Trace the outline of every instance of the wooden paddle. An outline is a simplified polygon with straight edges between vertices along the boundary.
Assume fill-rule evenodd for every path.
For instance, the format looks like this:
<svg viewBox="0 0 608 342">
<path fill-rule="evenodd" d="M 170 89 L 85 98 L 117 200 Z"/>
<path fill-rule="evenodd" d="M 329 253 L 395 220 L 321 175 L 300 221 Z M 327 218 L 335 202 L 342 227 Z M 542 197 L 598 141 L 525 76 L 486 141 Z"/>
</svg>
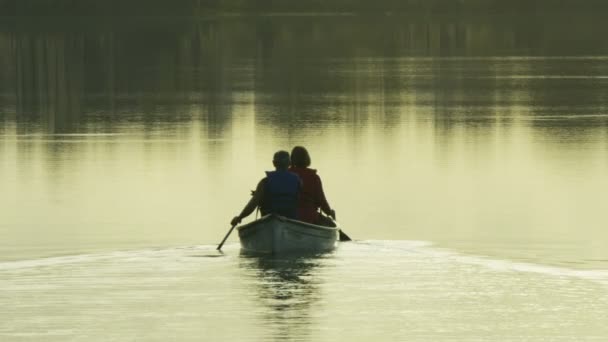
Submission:
<svg viewBox="0 0 608 342">
<path fill-rule="evenodd" d="M 233 230 L 236 226 L 237 224 L 232 225 L 232 226 L 219 245 L 218 244 L 217 250 L 220 250 L 221 252 L 221 248 Z"/>
</svg>

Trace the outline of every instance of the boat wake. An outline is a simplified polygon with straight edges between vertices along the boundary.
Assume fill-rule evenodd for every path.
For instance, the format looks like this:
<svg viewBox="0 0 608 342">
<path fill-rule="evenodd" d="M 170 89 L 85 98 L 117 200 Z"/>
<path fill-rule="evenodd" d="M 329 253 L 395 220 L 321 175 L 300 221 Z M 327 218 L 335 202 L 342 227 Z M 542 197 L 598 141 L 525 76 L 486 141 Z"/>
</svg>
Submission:
<svg viewBox="0 0 608 342">
<path fill-rule="evenodd" d="M 608 285 L 608 270 L 602 269 L 578 269 L 501 259 L 478 255 L 471 255 L 435 246 L 432 242 L 425 241 L 385 240 L 360 240 L 341 244 L 332 254 L 336 257 L 345 260 L 351 260 L 370 257 L 388 262 L 406 259 L 425 263 L 417 267 L 423 267 L 427 262 L 429 266 L 440 267 L 454 265 L 466 265 L 478 267 L 493 272 L 535 273 L 560 278 L 578 278 Z M 61 256 L 57 256 L 33 259 L 0 262 L 0 272 L 25 270 L 35 268 L 47 268 L 58 267 L 67 265 L 91 263 L 98 264 L 143 262 L 144 264 L 151 262 L 156 263 L 160 261 L 173 262 L 177 260 L 221 260 L 227 258 L 239 258 L 239 243 L 232 243 L 223 247 L 224 253 L 216 251 L 216 245 L 200 245 L 165 248 L 156 248 Z"/>
<path fill-rule="evenodd" d="M 73 264 L 110 262 L 117 261 L 132 261 L 149 259 L 168 258 L 178 256 L 213 257 L 220 257 L 224 255 L 215 250 L 216 245 L 201 245 L 197 246 L 191 246 L 168 248 L 155 248 L 135 250 L 116 251 L 97 253 L 45 257 L 40 258 L 0 262 L 0 271 L 6 271 L 26 269 L 59 266 Z M 238 249 L 238 246 L 233 244 L 223 248 L 229 250 Z"/>
<path fill-rule="evenodd" d="M 384 252 L 388 252 L 392 250 L 401 254 L 412 254 L 424 256 L 430 260 L 478 266 L 497 272 L 521 272 L 541 274 L 556 277 L 564 277 L 584 279 L 608 285 L 608 270 L 602 269 L 576 269 L 564 267 L 500 259 L 485 256 L 464 254 L 456 251 L 434 246 L 432 242 L 424 241 L 370 240 L 354 242 L 359 247 L 368 246 L 377 250 L 379 249 Z"/>
</svg>

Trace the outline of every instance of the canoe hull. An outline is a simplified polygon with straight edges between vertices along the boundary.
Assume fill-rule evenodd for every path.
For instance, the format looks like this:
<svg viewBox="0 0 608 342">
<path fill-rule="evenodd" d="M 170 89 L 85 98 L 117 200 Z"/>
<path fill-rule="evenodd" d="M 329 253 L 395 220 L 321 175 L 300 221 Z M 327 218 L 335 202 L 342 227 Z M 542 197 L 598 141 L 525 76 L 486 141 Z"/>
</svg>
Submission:
<svg viewBox="0 0 608 342">
<path fill-rule="evenodd" d="M 248 252 L 271 254 L 297 252 L 323 252 L 333 250 L 337 244 L 339 231 L 338 227 L 327 227 L 309 224 L 275 215 L 267 215 L 257 220 L 238 228 L 238 231 L 242 249 Z"/>
</svg>

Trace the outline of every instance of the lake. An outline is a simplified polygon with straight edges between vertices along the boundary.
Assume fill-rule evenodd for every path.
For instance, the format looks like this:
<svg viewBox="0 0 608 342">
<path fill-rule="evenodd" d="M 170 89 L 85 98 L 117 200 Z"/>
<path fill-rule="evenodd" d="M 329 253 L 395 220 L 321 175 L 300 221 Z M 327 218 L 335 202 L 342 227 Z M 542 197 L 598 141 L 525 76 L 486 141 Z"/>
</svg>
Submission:
<svg viewBox="0 0 608 342">
<path fill-rule="evenodd" d="M 407 13 L 284 12 L 233 12 L 194 17 L 16 17 L 0 25 L 0 302 L 0 340 L 5 341 L 168 341 L 269 341 L 400 341 L 579 341 L 604 340 L 608 334 L 604 319 L 608 312 L 608 44 L 599 33 L 608 28 L 603 16 L 588 12 L 536 14 Z M 272 153 L 298 145 L 306 146 L 343 230 L 356 241 L 340 244 L 334 252 L 315 256 L 257 257 L 240 254 L 237 233 L 230 236 L 223 255 L 214 251 L 266 170 L 272 169 Z"/>
</svg>

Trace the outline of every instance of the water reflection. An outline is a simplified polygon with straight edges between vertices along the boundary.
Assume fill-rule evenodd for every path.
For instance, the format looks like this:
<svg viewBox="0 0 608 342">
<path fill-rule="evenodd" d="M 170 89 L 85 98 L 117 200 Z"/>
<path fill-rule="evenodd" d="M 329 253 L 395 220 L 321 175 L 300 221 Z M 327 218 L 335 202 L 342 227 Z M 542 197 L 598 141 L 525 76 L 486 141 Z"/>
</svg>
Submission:
<svg viewBox="0 0 608 342">
<path fill-rule="evenodd" d="M 439 107 L 451 104 L 468 107 L 491 102 L 490 110 L 528 102 L 541 109 L 532 111 L 531 115 L 544 115 L 543 106 L 548 102 L 565 109 L 585 103 L 591 111 L 606 102 L 606 95 L 600 90 L 606 81 L 595 76 L 605 73 L 608 67 L 604 61 L 588 58 L 577 63 L 548 59 L 478 59 L 484 57 L 523 55 L 534 56 L 585 56 L 606 54 L 608 47 L 594 32 L 607 24 L 586 13 L 579 13 L 568 19 L 588 25 L 570 25 L 571 31 L 562 32 L 562 22 L 557 14 L 542 16 L 543 26 L 526 16 L 496 17 L 494 21 L 458 20 L 453 17 L 432 16 L 423 21 L 409 16 L 365 17 L 287 17 L 275 16 L 247 17 L 237 21 L 222 17 L 204 20 L 182 19 L 168 31 L 165 22 L 155 23 L 134 21 L 129 26 L 118 20 L 113 26 L 99 18 L 91 18 L 84 27 L 82 21 L 66 19 L 64 24 L 48 33 L 47 26 L 26 22 L 0 32 L 0 48 L 8 53 L 0 56 L 0 92 L 4 106 L 17 105 L 17 113 L 22 120 L 40 116 L 43 130 L 52 134 L 82 131 L 92 121 L 111 126 L 122 119 L 125 109 L 143 111 L 142 120 L 170 121 L 176 116 L 171 110 L 156 116 L 157 106 L 171 104 L 196 104 L 206 113 L 213 135 L 225 131 L 236 104 L 253 102 L 258 121 L 290 130 L 312 123 L 353 120 L 365 123 L 371 116 L 391 127 L 399 117 L 396 107 L 416 105 Z M 460 119 L 451 112 L 439 115 L 438 124 Z M 574 45 L 571 36 L 585 36 L 590 38 Z"/>
<path fill-rule="evenodd" d="M 263 325 L 268 327 L 273 340 L 280 341 L 288 340 L 293 341 L 309 341 L 311 333 L 310 329 L 313 324 L 321 305 L 322 294 L 320 289 L 323 279 L 320 274 L 325 266 L 324 261 L 330 255 L 303 255 L 277 256 L 263 256 L 247 254 L 242 252 L 239 266 L 252 278 L 256 292 L 252 294 L 261 305 L 259 312 Z"/>
<path fill-rule="evenodd" d="M 15 246 L 16 235 L 26 245 L 38 226 L 47 225 L 31 217 L 32 211 L 83 234 L 60 233 L 52 229 L 38 240 L 42 243 L 53 238 L 62 243 L 77 235 L 95 245 L 103 239 L 92 238 L 102 231 L 107 245 L 150 237 L 160 245 L 177 238 L 165 228 L 176 227 L 184 241 L 201 240 L 199 227 L 206 227 L 204 240 L 213 242 L 226 217 L 234 216 L 234 197 L 256 183 L 275 149 L 304 145 L 311 150 L 328 189 L 344 216 L 349 234 L 361 238 L 444 240 L 469 239 L 472 245 L 501 241 L 555 238 L 569 242 L 590 236 L 593 241 L 605 241 L 606 152 L 608 148 L 608 44 L 598 32 L 606 31 L 608 20 L 590 13 L 510 14 L 473 16 L 457 11 L 443 15 L 385 14 L 381 16 L 252 15 L 149 19 L 119 18 L 65 18 L 61 24 L 22 19 L 15 26 L 0 22 L 0 53 L 1 175 L 7 232 L 4 246 Z M 592 251 L 593 259 L 606 259 L 602 242 L 589 249 L 579 244 L 580 256 Z M 21 226 L 33 227 L 27 235 Z"/>
<path fill-rule="evenodd" d="M 48 133 L 57 133 L 72 132 L 74 127 L 82 113 L 84 78 L 84 37 L 79 34 L 19 34 L 14 37 L 13 50 L 15 70 L 17 113 L 20 119 L 30 118 L 39 113 L 43 119 L 43 126 Z"/>
</svg>

